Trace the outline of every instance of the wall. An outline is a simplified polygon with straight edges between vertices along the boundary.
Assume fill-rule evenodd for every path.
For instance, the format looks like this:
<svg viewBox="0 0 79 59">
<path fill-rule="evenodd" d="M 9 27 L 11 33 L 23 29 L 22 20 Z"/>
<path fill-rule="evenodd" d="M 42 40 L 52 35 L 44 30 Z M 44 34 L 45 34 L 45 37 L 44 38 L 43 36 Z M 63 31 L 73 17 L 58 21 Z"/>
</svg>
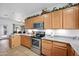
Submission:
<svg viewBox="0 0 79 59">
<path fill-rule="evenodd" d="M 54 7 L 59 8 L 63 7 L 64 6 L 68 4 L 66 3 L 54 3 L 56 4 L 52 5 L 52 7 L 47 8 L 47 11 L 49 11 L 53 10 Z M 29 16 L 38 15 L 36 14 L 41 14 L 42 12 L 43 11 L 39 11 L 34 13 L 33 13 L 29 15 L 27 15 L 27 17 Z"/>
<path fill-rule="evenodd" d="M 66 36 L 78 36 L 79 38 L 79 30 L 56 30 L 55 35 L 59 35 Z"/>
<path fill-rule="evenodd" d="M 13 24 L 17 24 L 19 25 L 23 24 L 16 21 L 12 20 L 8 18 L 4 18 L 0 17 L 0 36 L 4 35 L 3 34 L 3 32 L 2 28 L 3 30 L 2 26 L 5 25 L 7 26 L 8 35 L 11 35 L 9 34 L 13 33 Z"/>
<path fill-rule="evenodd" d="M 49 11 L 53 10 L 54 7 L 58 7 L 56 8 L 62 7 L 68 4 L 66 3 L 54 3 L 56 4 L 52 5 L 53 6 L 46 9 Z M 43 11 L 39 11 L 34 13 L 33 13 L 29 15 L 27 15 L 27 17 L 39 14 L 39 16 L 42 12 Z"/>
</svg>

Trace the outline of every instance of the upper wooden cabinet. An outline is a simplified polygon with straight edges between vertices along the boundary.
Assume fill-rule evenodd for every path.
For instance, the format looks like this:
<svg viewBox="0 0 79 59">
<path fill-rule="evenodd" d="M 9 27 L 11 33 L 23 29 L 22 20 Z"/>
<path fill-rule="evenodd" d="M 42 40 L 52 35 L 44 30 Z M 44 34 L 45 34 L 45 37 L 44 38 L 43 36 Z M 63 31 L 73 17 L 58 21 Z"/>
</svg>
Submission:
<svg viewBox="0 0 79 59">
<path fill-rule="evenodd" d="M 32 25 L 35 23 L 45 22 L 43 21 L 43 17 L 41 16 L 36 16 L 38 17 L 34 17 L 32 20 Z M 35 29 L 34 27 L 33 29 Z"/>
<path fill-rule="evenodd" d="M 25 27 L 28 29 L 32 29 L 33 28 L 32 21 L 32 17 L 31 19 L 25 20 Z"/>
<path fill-rule="evenodd" d="M 32 27 L 33 29 L 33 24 L 39 22 L 44 22 L 44 29 L 79 29 L 79 6 L 76 6 L 72 7 L 60 10 L 49 13 L 45 14 L 41 16 L 35 17 L 25 21 L 27 22 L 25 23 L 27 28 L 31 29 Z"/>
<path fill-rule="evenodd" d="M 68 8 L 63 10 L 63 28 L 66 29 L 78 29 L 79 27 L 79 6 L 75 6 L 75 7 Z"/>
<path fill-rule="evenodd" d="M 32 20 L 33 23 L 43 22 L 43 17 L 41 16 L 36 16 L 38 17 L 34 17 Z"/>
<path fill-rule="evenodd" d="M 62 28 L 62 10 L 57 11 L 53 12 L 52 13 L 52 19 L 51 22 L 52 20 L 51 27 L 54 29 L 58 29 Z"/>
<path fill-rule="evenodd" d="M 75 23 L 74 21 L 75 26 L 74 24 L 75 28 L 79 29 L 79 6 L 72 7 L 74 8 L 74 15 Z"/>
<path fill-rule="evenodd" d="M 44 29 L 51 29 L 51 13 L 46 14 L 42 15 L 44 22 Z"/>
<path fill-rule="evenodd" d="M 34 23 L 44 22 L 43 19 L 43 17 L 42 16 L 39 16 L 32 18 L 25 21 L 25 27 L 28 29 L 34 29 L 33 26 Z"/>
</svg>

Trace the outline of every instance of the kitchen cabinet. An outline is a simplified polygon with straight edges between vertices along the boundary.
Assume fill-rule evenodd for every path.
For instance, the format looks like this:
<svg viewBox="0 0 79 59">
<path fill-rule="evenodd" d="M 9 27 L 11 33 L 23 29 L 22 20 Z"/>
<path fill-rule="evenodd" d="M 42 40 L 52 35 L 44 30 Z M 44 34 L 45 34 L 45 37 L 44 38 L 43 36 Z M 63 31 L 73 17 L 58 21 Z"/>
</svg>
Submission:
<svg viewBox="0 0 79 59">
<path fill-rule="evenodd" d="M 77 6 L 75 6 L 68 8 L 56 11 L 49 13 L 39 16 L 31 18 L 25 21 L 25 24 L 26 28 L 31 29 L 33 29 L 33 24 L 35 23 L 44 22 L 44 29 L 79 29 L 79 5 Z"/>
<path fill-rule="evenodd" d="M 40 23 L 44 23 L 43 18 L 42 16 L 36 16 L 38 17 L 34 17 L 32 20 L 32 25 Z M 34 28 L 34 27 L 33 25 L 33 29 L 37 29 L 39 28 Z"/>
<path fill-rule="evenodd" d="M 62 17 L 63 13 L 62 15 L 62 10 L 60 10 L 58 11 L 52 12 L 52 18 L 51 22 L 52 20 L 51 25 L 52 29 L 61 29 L 62 27 L 62 19 L 63 21 Z"/>
<path fill-rule="evenodd" d="M 43 21 L 43 17 L 42 16 L 39 16 L 32 18 L 25 21 L 25 24 L 26 28 L 30 29 L 34 29 L 33 26 L 34 22 L 35 23 L 45 22 Z"/>
<path fill-rule="evenodd" d="M 42 40 L 42 54 L 44 55 L 51 56 L 52 54 L 50 53 L 52 53 L 51 49 L 52 51 L 52 42 L 47 40 Z"/>
<path fill-rule="evenodd" d="M 70 46 L 72 45 L 68 45 L 68 56 L 75 56 L 75 50 Z"/>
<path fill-rule="evenodd" d="M 42 15 L 44 22 L 44 29 L 51 29 L 51 13 L 46 14 Z"/>
<path fill-rule="evenodd" d="M 71 46 L 71 52 L 70 56 L 75 56 L 75 51 Z"/>
<path fill-rule="evenodd" d="M 57 42 L 53 42 L 52 53 L 53 56 L 67 56 L 68 55 L 67 52 L 67 45 L 63 43 Z"/>
<path fill-rule="evenodd" d="M 48 56 L 72 56 L 76 55 L 74 50 L 70 45 L 69 43 L 68 43 L 57 41 L 45 39 L 42 39 L 42 54 Z"/>
<path fill-rule="evenodd" d="M 72 8 L 74 8 L 74 16 L 75 22 L 74 20 L 74 25 L 76 29 L 79 29 L 79 5 Z"/>
<path fill-rule="evenodd" d="M 26 19 L 25 22 L 25 28 L 30 29 L 34 28 L 33 27 L 32 20 L 32 18 L 30 19 Z"/>
<path fill-rule="evenodd" d="M 34 22 L 32 23 L 36 23 L 43 22 L 43 17 L 41 16 L 36 16 L 38 17 L 34 17 L 32 21 Z"/>
<path fill-rule="evenodd" d="M 32 19 L 28 19 L 26 22 L 26 28 L 28 29 L 32 29 L 33 27 L 32 23 Z"/>
<path fill-rule="evenodd" d="M 73 7 L 67 8 L 63 10 L 63 28 L 66 29 L 78 29 L 79 27 L 79 22 L 78 24 L 79 20 L 79 6 L 77 6 Z"/>
<path fill-rule="evenodd" d="M 51 27 L 51 13 L 47 13 L 49 14 L 45 14 L 41 16 L 39 16 L 26 20 L 25 23 L 26 28 L 30 28 L 29 29 L 33 28 L 33 24 L 36 23 L 43 22 L 44 24 L 44 29 L 50 29 Z"/>
<path fill-rule="evenodd" d="M 21 44 L 20 40 L 21 40 L 20 36 L 18 35 L 12 35 L 14 36 L 10 37 L 10 47 L 13 48 L 20 46 Z"/>
<path fill-rule="evenodd" d="M 25 46 L 26 47 L 31 48 L 32 46 L 32 41 L 30 36 L 21 35 L 21 45 Z"/>
<path fill-rule="evenodd" d="M 75 56 L 79 56 L 78 52 L 75 52 Z"/>
</svg>

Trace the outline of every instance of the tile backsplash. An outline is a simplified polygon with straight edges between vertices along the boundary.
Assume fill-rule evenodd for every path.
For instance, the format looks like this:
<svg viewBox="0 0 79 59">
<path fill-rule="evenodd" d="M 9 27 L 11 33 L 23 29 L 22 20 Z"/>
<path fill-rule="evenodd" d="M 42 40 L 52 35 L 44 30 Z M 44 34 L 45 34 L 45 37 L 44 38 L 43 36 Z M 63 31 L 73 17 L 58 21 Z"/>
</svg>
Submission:
<svg viewBox="0 0 79 59">
<path fill-rule="evenodd" d="M 57 29 L 51 30 L 53 29 L 41 30 L 34 30 L 30 29 L 29 31 L 28 29 L 26 33 L 32 34 L 33 31 L 45 31 L 46 36 L 52 36 L 56 35 L 63 36 L 74 37 L 75 36 L 79 37 L 79 30 L 69 30 L 65 29 L 67 30 L 63 29 Z"/>
<path fill-rule="evenodd" d="M 55 30 L 45 30 L 46 34 L 47 35 L 51 35 L 51 36 L 55 35 L 66 36 L 78 36 L 79 38 L 79 30 L 69 30 L 61 29 L 57 29 Z"/>
</svg>

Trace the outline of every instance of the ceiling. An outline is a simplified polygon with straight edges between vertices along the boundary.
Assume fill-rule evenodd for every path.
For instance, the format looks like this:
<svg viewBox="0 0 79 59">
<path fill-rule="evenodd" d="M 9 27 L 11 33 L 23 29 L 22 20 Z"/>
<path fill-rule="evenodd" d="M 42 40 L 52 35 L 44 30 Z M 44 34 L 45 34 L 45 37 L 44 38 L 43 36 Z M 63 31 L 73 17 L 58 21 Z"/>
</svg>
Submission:
<svg viewBox="0 0 79 59">
<path fill-rule="evenodd" d="M 0 18 L 9 18 L 13 20 L 22 21 L 27 17 L 32 14 L 40 11 L 45 8 L 46 8 L 50 7 L 54 5 L 54 3 L 0 3 Z"/>
</svg>

